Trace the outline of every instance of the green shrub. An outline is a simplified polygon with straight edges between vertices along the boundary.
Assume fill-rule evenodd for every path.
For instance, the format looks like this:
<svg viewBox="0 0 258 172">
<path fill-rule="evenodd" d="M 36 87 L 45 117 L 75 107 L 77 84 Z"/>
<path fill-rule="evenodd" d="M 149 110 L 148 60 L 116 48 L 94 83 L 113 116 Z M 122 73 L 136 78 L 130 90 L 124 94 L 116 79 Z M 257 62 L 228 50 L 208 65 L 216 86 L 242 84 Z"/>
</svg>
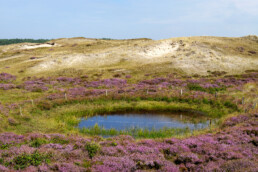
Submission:
<svg viewBox="0 0 258 172">
<path fill-rule="evenodd" d="M 200 91 L 206 92 L 204 91 L 206 91 L 205 88 L 204 88 L 197 84 L 188 84 L 187 86 L 189 90 Z"/>
<path fill-rule="evenodd" d="M 205 104 L 209 104 L 210 102 L 207 98 L 203 98 L 203 103 Z"/>
<path fill-rule="evenodd" d="M 4 150 L 8 149 L 10 145 L 8 144 L 0 144 L 0 149 Z"/>
<path fill-rule="evenodd" d="M 227 101 L 224 103 L 224 107 L 225 106 L 228 108 L 230 108 L 236 111 L 238 111 L 238 109 L 237 105 L 229 101 Z"/>
<path fill-rule="evenodd" d="M 112 142 L 111 145 L 112 146 L 116 146 L 119 145 L 115 142 Z"/>
<path fill-rule="evenodd" d="M 63 138 L 55 137 L 57 138 L 53 138 L 51 141 L 51 143 L 62 144 L 68 144 L 69 142 L 69 140 L 61 139 Z"/>
<path fill-rule="evenodd" d="M 47 144 L 49 142 L 45 139 L 41 138 L 37 138 L 31 142 L 30 145 L 32 147 L 38 148 L 39 147 L 44 144 Z"/>
<path fill-rule="evenodd" d="M 45 163 L 49 163 L 50 161 L 49 157 L 50 157 L 49 155 L 45 155 L 41 154 L 36 151 L 32 154 L 22 154 L 16 157 L 12 160 L 12 164 L 13 164 L 15 169 L 18 170 L 23 169 L 30 166 L 38 166 L 44 162 Z"/>
<path fill-rule="evenodd" d="M 100 147 L 97 143 L 91 142 L 92 143 L 87 143 L 85 146 L 85 148 L 88 152 L 90 158 L 93 158 L 99 150 L 100 148 Z"/>
<path fill-rule="evenodd" d="M 0 158 L 0 164 L 4 164 L 4 159 L 2 158 Z"/>
<path fill-rule="evenodd" d="M 224 87 L 216 87 L 204 88 L 197 84 L 188 84 L 187 86 L 189 90 L 198 91 L 207 92 L 213 94 L 216 92 L 223 91 L 227 89 Z"/>
</svg>

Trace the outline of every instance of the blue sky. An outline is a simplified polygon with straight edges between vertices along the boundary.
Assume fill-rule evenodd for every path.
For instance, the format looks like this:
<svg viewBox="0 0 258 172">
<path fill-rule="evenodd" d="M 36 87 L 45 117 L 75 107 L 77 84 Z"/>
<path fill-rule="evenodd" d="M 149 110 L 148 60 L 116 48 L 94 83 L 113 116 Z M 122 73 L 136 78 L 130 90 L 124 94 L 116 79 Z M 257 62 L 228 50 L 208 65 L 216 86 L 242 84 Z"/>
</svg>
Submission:
<svg viewBox="0 0 258 172">
<path fill-rule="evenodd" d="M 258 35 L 258 0 L 0 0 L 0 38 L 52 38 L 75 37 L 81 36 L 91 38 L 112 38 L 117 39 L 138 38 L 143 37 L 155 39 L 161 39 L 173 37 L 190 36 L 201 36 L 205 35 L 214 36 L 241 36 L 253 34 Z"/>
</svg>

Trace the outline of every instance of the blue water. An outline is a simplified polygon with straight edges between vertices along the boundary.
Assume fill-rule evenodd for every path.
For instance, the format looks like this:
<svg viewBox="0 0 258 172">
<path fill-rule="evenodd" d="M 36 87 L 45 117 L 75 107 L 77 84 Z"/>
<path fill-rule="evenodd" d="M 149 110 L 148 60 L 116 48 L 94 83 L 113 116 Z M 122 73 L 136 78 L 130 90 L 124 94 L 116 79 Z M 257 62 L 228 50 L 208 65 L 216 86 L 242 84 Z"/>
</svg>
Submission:
<svg viewBox="0 0 258 172">
<path fill-rule="evenodd" d="M 112 128 L 118 130 L 123 130 L 133 128 L 153 129 L 160 129 L 165 127 L 172 128 L 184 128 L 188 127 L 191 131 L 192 130 L 200 129 L 208 127 L 210 122 L 207 118 L 202 117 L 195 114 L 184 113 L 162 114 L 153 114 L 147 113 L 143 114 L 137 113 L 132 113 L 128 114 L 121 114 L 103 115 L 99 115 L 87 118 L 83 118 L 79 124 L 79 128 L 88 128 L 92 127 L 96 124 L 99 124 L 97 125 L 103 127 L 106 129 L 110 129 Z"/>
</svg>

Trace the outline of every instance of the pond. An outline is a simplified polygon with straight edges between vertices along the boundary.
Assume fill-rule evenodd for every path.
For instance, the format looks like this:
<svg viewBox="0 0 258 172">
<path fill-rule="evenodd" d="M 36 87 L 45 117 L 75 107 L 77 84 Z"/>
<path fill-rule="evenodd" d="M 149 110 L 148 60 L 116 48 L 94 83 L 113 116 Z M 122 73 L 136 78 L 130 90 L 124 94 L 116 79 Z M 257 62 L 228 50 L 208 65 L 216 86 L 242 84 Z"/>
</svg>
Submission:
<svg viewBox="0 0 258 172">
<path fill-rule="evenodd" d="M 210 125 L 210 121 L 207 117 L 194 113 L 180 113 L 176 112 L 176 113 L 131 113 L 122 114 L 118 113 L 116 114 L 98 115 L 86 118 L 83 118 L 79 124 L 79 128 L 92 128 L 96 124 L 107 129 L 125 130 L 135 128 L 139 128 L 151 130 L 154 129 L 161 129 L 165 127 L 170 128 L 188 128 L 191 130 L 196 130 L 205 128 Z"/>
</svg>

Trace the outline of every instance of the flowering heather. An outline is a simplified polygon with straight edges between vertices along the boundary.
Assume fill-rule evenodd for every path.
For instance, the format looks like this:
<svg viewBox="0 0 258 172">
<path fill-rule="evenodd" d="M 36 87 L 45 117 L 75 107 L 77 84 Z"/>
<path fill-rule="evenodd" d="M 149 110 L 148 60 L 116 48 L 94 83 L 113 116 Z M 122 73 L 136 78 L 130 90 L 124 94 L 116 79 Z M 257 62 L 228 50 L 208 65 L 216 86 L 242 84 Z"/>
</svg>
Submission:
<svg viewBox="0 0 258 172">
<path fill-rule="evenodd" d="M 137 141 L 129 136 L 118 136 L 104 140 L 94 139 L 95 138 L 87 139 L 76 136 L 66 136 L 58 134 L 31 134 L 24 136 L 8 133 L 4 133 L 0 134 L 0 145 L 2 145 L 0 151 L 0 170 L 15 170 L 18 164 L 8 162 L 16 160 L 24 155 L 34 157 L 44 158 L 48 155 L 49 161 L 42 160 L 37 164 L 29 166 L 25 166 L 24 170 L 31 171 L 85 171 L 89 170 L 96 171 L 131 171 L 152 170 L 173 172 L 186 171 L 257 171 L 257 132 L 257 114 L 244 114 L 235 117 L 229 118 L 223 125 L 221 129 L 213 134 L 205 134 L 184 139 L 174 139 L 174 138 L 159 140 L 143 140 Z M 100 150 L 97 151 L 93 158 L 90 158 L 85 146 L 93 141 L 100 144 Z M 31 142 L 39 138 L 47 140 L 39 147 L 31 147 Z M 9 144 L 9 146 L 4 145 Z"/>
<path fill-rule="evenodd" d="M 0 82 L 11 82 L 15 80 L 16 80 L 16 76 L 6 73 L 0 73 Z"/>
<path fill-rule="evenodd" d="M 7 90 L 8 90 L 16 88 L 16 85 L 12 84 L 1 84 L 0 82 L 0 89 Z"/>
<path fill-rule="evenodd" d="M 249 109 L 254 108 L 250 112 L 227 119 L 217 128 L 213 132 L 181 139 L 170 138 L 155 140 L 136 140 L 132 137 L 123 135 L 105 139 L 98 137 L 84 137 L 76 135 L 46 134 L 35 133 L 22 135 L 7 133 L 0 133 L 0 171 L 16 170 L 33 171 L 130 171 L 170 171 L 174 172 L 185 171 L 257 171 L 258 139 L 257 134 L 257 120 L 258 114 L 253 113 L 256 109 L 249 105 L 246 99 L 242 106 Z M 236 77 L 232 76 L 221 78 L 206 78 L 192 79 L 186 78 L 176 79 L 172 77 L 161 77 L 129 83 L 125 79 L 113 78 L 94 81 L 90 81 L 87 77 L 51 77 L 47 78 L 41 77 L 35 77 L 25 78 L 20 86 L 13 82 L 16 77 L 5 73 L 0 73 L 0 91 L 4 93 L 13 92 L 9 89 L 19 88 L 23 92 L 44 92 L 44 95 L 40 93 L 28 93 L 32 95 L 39 95 L 39 97 L 14 103 L 0 103 L 0 118 L 8 123 L 0 131 L 10 131 L 11 127 L 20 129 L 24 123 L 41 117 L 29 115 L 30 111 L 34 114 L 39 113 L 43 116 L 52 120 L 51 125 L 58 121 L 59 131 L 71 131 L 80 114 L 70 121 L 69 115 L 65 114 L 67 109 L 60 106 L 76 107 L 72 104 L 81 103 L 79 107 L 86 106 L 96 99 L 96 103 L 91 107 L 105 106 L 105 101 L 110 101 L 106 110 L 115 111 L 111 105 L 114 101 L 119 111 L 119 100 L 123 100 L 121 109 L 131 108 L 131 105 L 139 105 L 143 99 L 147 105 L 147 101 L 162 101 L 157 106 L 163 108 L 175 103 L 199 108 L 203 105 L 208 108 L 213 108 L 223 115 L 224 111 L 219 111 L 220 107 L 227 112 L 236 112 L 241 101 L 240 97 L 234 98 L 226 95 L 226 91 L 242 90 L 246 83 L 257 83 L 258 77 L 254 73 Z M 53 117 L 55 111 L 60 111 L 63 115 Z M 42 132 L 56 131 L 52 126 Z M 95 113 L 94 109 L 86 109 L 85 111 Z M 26 132 L 31 131 L 30 128 L 24 128 Z"/>
<path fill-rule="evenodd" d="M 44 82 L 38 81 L 25 81 L 24 84 L 24 89 L 28 91 L 36 92 L 47 91 L 48 89 L 48 88 Z"/>
<path fill-rule="evenodd" d="M 112 78 L 110 79 L 106 79 L 98 81 L 94 81 L 85 83 L 85 87 L 91 87 L 95 88 L 102 87 L 110 88 L 115 87 L 123 87 L 127 85 L 127 81 L 123 79 L 116 78 Z"/>
</svg>

